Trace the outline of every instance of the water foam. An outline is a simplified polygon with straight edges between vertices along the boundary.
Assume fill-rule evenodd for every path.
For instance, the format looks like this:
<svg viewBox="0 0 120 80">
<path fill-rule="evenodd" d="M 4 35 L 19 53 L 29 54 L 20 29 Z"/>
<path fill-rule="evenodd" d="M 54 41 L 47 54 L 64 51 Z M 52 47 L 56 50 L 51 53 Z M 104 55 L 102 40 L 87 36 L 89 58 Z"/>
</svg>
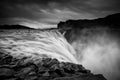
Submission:
<svg viewBox="0 0 120 80">
<path fill-rule="evenodd" d="M 76 54 L 74 50 L 71 45 L 67 42 L 63 35 L 58 31 L 57 30 L 53 30 L 49 31 L 50 30 L 45 31 L 35 30 L 12 30 L 10 31 L 6 31 L 3 33 L 1 33 L 0 38 L 0 51 L 2 51 L 11 55 L 18 58 L 21 58 L 25 56 L 27 57 L 31 57 L 32 59 L 47 58 L 47 57 L 51 58 L 55 58 L 59 60 L 60 61 L 76 63 L 78 63 L 74 56 Z"/>
</svg>

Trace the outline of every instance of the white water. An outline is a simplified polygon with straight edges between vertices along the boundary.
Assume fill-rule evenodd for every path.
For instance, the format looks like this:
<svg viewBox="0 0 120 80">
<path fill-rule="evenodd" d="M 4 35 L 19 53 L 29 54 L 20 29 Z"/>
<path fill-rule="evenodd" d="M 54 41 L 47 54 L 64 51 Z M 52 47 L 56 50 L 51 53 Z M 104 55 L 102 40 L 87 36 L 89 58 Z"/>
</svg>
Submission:
<svg viewBox="0 0 120 80">
<path fill-rule="evenodd" d="M 29 57 L 31 57 L 31 59 L 36 59 L 49 57 L 50 58 L 56 58 L 60 61 L 69 62 L 78 63 L 75 57 L 74 58 L 75 53 L 74 49 L 72 47 L 66 40 L 62 34 L 55 30 L 50 30 L 52 31 L 46 30 L 48 31 L 33 30 L 29 31 L 31 30 L 15 30 L 7 31 L 6 29 L 6 31 L 2 33 L 1 31 L 0 40 L 0 49 L 1 49 L 0 51 L 2 51 L 11 55 L 18 58 L 23 58 L 24 56 Z"/>
</svg>

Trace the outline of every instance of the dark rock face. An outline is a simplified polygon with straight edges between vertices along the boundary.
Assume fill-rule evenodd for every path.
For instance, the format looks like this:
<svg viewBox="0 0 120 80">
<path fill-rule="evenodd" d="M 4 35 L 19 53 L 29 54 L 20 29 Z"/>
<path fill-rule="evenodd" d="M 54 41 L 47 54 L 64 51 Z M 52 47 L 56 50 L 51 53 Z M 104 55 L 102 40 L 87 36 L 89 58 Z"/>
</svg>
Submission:
<svg viewBox="0 0 120 80">
<path fill-rule="evenodd" d="M 26 63 L 26 59 L 28 58 L 18 59 L 12 57 L 12 56 L 4 54 L 5 53 L 0 53 L 0 80 L 106 80 L 101 74 L 97 75 L 92 74 L 89 70 L 87 70 L 81 65 L 65 62 L 59 62 L 59 61 L 55 59 L 45 58 L 36 63 L 33 61 L 27 61 Z"/>
<path fill-rule="evenodd" d="M 119 28 L 120 24 L 120 13 L 112 15 L 110 15 L 104 18 L 101 18 L 90 20 L 85 19 L 81 20 L 83 19 L 77 20 L 69 20 L 65 22 L 61 22 L 58 24 L 58 28 L 61 29 L 65 29 L 78 28 L 82 29 L 85 28 L 96 28 L 98 26 L 102 26 L 106 27 L 104 26 L 108 27 L 108 26 L 112 28 Z"/>
<path fill-rule="evenodd" d="M 119 26 L 120 26 L 120 13 L 114 14 L 113 15 L 110 15 L 104 18 L 98 18 L 99 19 L 87 20 L 86 18 L 85 20 L 69 20 L 65 22 L 61 22 L 58 24 L 58 27 L 60 30 L 62 34 L 64 31 L 68 31 L 65 34 L 66 39 L 70 42 L 71 42 L 77 38 L 75 37 L 76 35 L 79 35 L 82 34 L 82 31 L 83 29 L 91 29 L 92 30 L 92 29 L 94 30 L 94 29 L 98 29 L 98 28 L 111 29 L 113 32 L 114 30 L 120 30 L 120 27 Z M 120 31 L 117 31 L 117 32 L 115 31 L 116 33 Z M 74 36 L 73 36 L 74 35 Z"/>
</svg>

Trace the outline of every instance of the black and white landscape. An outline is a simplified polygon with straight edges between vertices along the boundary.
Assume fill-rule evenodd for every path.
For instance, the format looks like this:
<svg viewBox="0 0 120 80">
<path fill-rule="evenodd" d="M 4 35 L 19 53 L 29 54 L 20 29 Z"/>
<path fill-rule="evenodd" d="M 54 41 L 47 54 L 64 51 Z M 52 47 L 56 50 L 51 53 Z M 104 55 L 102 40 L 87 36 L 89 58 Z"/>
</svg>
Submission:
<svg viewBox="0 0 120 80">
<path fill-rule="evenodd" d="M 119 10 L 120 1 L 118 0 L 72 0 L 22 0 L 0 0 L 0 80 L 120 80 L 120 22 L 120 8 Z"/>
</svg>

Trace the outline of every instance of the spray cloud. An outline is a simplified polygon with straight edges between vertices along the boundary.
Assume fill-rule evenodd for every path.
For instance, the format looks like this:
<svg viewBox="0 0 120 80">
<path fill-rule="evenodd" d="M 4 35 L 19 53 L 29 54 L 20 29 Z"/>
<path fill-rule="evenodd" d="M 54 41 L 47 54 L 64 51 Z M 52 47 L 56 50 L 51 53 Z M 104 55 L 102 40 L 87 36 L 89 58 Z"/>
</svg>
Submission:
<svg viewBox="0 0 120 80">
<path fill-rule="evenodd" d="M 79 62 L 81 64 L 86 68 L 91 70 L 93 73 L 102 74 L 109 80 L 120 80 L 119 73 L 120 75 L 120 68 L 119 64 L 120 58 L 120 50 L 119 37 L 117 32 L 119 32 L 119 30 L 112 30 L 105 28 L 107 29 L 103 28 L 95 28 L 97 29 L 93 28 L 95 29 L 84 29 L 77 35 L 76 36 L 76 40 L 73 40 L 71 43 L 74 48 L 76 51 L 76 55 L 78 56 L 77 59 Z M 116 31 L 116 35 L 115 33 Z"/>
</svg>

